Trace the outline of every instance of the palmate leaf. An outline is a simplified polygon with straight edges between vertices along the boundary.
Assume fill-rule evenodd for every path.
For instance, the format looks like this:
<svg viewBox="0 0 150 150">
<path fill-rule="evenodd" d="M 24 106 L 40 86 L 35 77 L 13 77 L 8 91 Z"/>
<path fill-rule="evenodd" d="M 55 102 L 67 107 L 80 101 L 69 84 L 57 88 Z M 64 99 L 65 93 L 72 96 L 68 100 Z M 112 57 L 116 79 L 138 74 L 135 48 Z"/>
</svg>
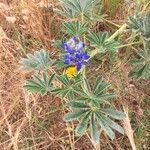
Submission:
<svg viewBox="0 0 150 150">
<path fill-rule="evenodd" d="M 83 14 L 90 10 L 93 6 L 94 8 L 94 4 L 96 4 L 97 0 L 83 0 L 85 1 L 81 0 L 60 0 L 60 1 L 63 5 L 64 6 L 65 6 L 76 11 L 76 13 L 81 14 L 82 13 Z"/>
<path fill-rule="evenodd" d="M 47 92 L 49 92 L 53 89 L 52 82 L 54 78 L 55 74 L 51 75 L 50 77 L 45 73 L 43 73 L 40 79 L 38 76 L 34 75 L 32 79 L 31 80 L 27 80 L 26 85 L 25 83 L 24 88 L 31 92 L 35 92 L 45 95 L 43 94 L 47 94 Z"/>
<path fill-rule="evenodd" d="M 98 126 L 100 126 L 112 140 L 115 138 L 115 134 L 113 130 L 112 129 L 116 130 L 117 131 L 122 134 L 124 134 L 124 132 L 123 128 L 112 120 L 107 116 L 103 115 L 104 114 L 97 110 L 96 111 L 91 109 L 85 111 L 83 106 L 82 110 L 75 111 L 70 113 L 66 114 L 64 120 L 67 121 L 79 120 L 79 124 L 77 126 L 75 130 L 76 136 L 82 136 L 86 131 L 89 125 L 90 127 L 91 138 L 94 144 L 98 143 L 99 141 L 99 137 Z"/>
<path fill-rule="evenodd" d="M 57 87 L 53 90 L 51 91 L 54 93 L 59 95 L 60 97 L 61 95 L 61 98 L 67 97 L 70 99 L 68 100 L 73 100 L 74 98 L 74 94 L 78 92 L 78 90 L 79 92 L 81 88 L 80 87 L 81 81 L 80 76 L 78 76 L 74 78 L 70 79 L 72 80 L 68 79 L 69 78 L 65 75 L 57 75 L 56 77 L 58 80 L 62 85 L 62 86 L 57 88 Z"/>
<path fill-rule="evenodd" d="M 144 16 L 146 17 L 142 18 L 138 15 L 137 14 L 132 17 L 129 17 L 128 26 L 134 31 L 138 31 L 142 32 L 143 36 L 147 39 L 150 38 L 150 27 L 149 29 L 150 25 L 150 12 L 149 12 Z"/>
<path fill-rule="evenodd" d="M 66 22 L 65 24 L 64 22 L 64 27 L 66 32 L 71 36 L 79 37 L 83 35 L 83 34 L 87 32 L 87 25 L 85 24 L 82 25 L 80 22 Z"/>
<path fill-rule="evenodd" d="M 95 103 L 95 104 L 100 103 L 108 103 L 108 99 L 111 99 L 115 97 L 115 94 L 113 93 L 107 93 L 107 90 L 110 86 L 110 84 L 107 84 L 103 82 L 102 81 L 101 77 L 97 77 L 94 85 L 93 90 L 92 87 L 86 78 L 84 79 L 83 80 L 82 89 L 83 87 L 83 92 L 81 94 L 81 98 L 78 98 L 82 101 L 87 101 Z"/>
<path fill-rule="evenodd" d="M 97 0 L 88 0 L 82 1 L 84 0 L 78 0 L 80 4 L 81 8 L 81 12 L 83 13 L 87 13 L 86 12 L 91 10 L 93 8 L 95 8 L 93 7 L 97 4 Z"/>
<path fill-rule="evenodd" d="M 73 9 L 68 7 L 67 5 L 66 7 L 64 3 L 62 6 L 61 4 L 62 8 L 63 9 L 56 9 L 55 7 L 54 11 L 59 14 L 65 17 L 69 18 L 73 18 L 77 17 L 78 14 L 77 14 L 76 10 Z"/>
<path fill-rule="evenodd" d="M 78 16 L 82 14 L 85 14 L 92 9 L 94 9 L 92 8 L 96 5 L 97 1 L 98 0 L 83 0 L 85 1 L 81 0 L 58 0 L 61 2 L 63 9 L 65 15 L 66 13 L 67 18 L 69 16 L 73 17 Z M 67 12 L 64 11 L 67 10 Z M 68 13 L 71 12 L 71 14 Z M 72 13 L 73 12 L 75 13 Z"/>
<path fill-rule="evenodd" d="M 150 77 L 150 50 L 146 50 L 146 49 L 144 50 L 140 50 L 138 53 L 138 55 L 142 58 L 138 59 L 135 59 L 130 61 L 131 64 L 135 66 L 134 67 L 129 73 L 129 77 L 133 77 L 138 79 L 140 78 L 145 79 L 149 79 Z"/>
<path fill-rule="evenodd" d="M 107 15 L 102 12 L 102 8 L 103 8 L 101 1 L 97 0 L 97 2 L 95 6 L 94 5 L 93 9 L 90 10 L 90 12 L 85 14 L 84 17 L 85 15 L 85 19 L 88 23 L 90 20 L 90 24 L 93 24 L 97 22 L 102 22 L 103 21 L 103 17 L 104 19 Z"/>
<path fill-rule="evenodd" d="M 129 17 L 128 24 L 129 27 L 134 31 L 139 31 L 143 29 L 143 20 L 140 16 L 136 14 L 136 15 Z"/>
<path fill-rule="evenodd" d="M 114 41 L 108 41 L 108 33 L 106 32 L 100 32 L 98 33 L 89 33 L 91 34 L 87 35 L 87 39 L 91 42 L 91 46 L 97 49 L 98 49 L 98 53 L 105 53 L 110 51 L 111 52 L 115 52 L 117 48 L 117 47 L 119 44 L 118 42 L 113 40 Z"/>
<path fill-rule="evenodd" d="M 150 12 L 148 12 L 145 17 L 144 17 L 142 21 L 143 21 L 143 27 L 142 25 L 143 29 L 142 27 L 143 35 L 142 33 L 144 41 L 143 43 L 144 47 L 144 50 L 141 50 L 137 53 L 140 57 L 140 59 L 131 60 L 130 63 L 131 63 L 135 66 L 134 67 L 129 73 L 129 77 L 133 77 L 138 79 L 142 78 L 143 79 L 149 79 L 150 77 Z"/>
<path fill-rule="evenodd" d="M 77 110 L 79 111 L 71 112 L 69 113 L 64 116 L 64 119 L 66 122 L 76 120 L 80 117 L 88 112 L 90 110 Z"/>
<path fill-rule="evenodd" d="M 148 12 L 145 17 L 143 21 L 143 24 L 144 36 L 146 39 L 150 39 L 150 12 Z"/>
<path fill-rule="evenodd" d="M 53 65 L 54 61 L 53 61 L 49 59 L 49 55 L 48 52 L 45 51 L 45 50 L 42 50 L 34 52 L 34 54 L 27 54 L 27 58 L 22 58 L 19 63 L 22 65 L 23 69 L 30 71 L 45 70 L 46 70 Z"/>
<path fill-rule="evenodd" d="M 124 132 L 122 127 L 109 118 L 109 116 L 112 118 L 120 120 L 124 118 L 125 116 L 124 112 L 119 111 L 109 108 L 105 107 L 107 106 L 107 99 L 110 98 L 114 97 L 114 95 L 110 93 L 107 93 L 107 88 L 103 86 L 106 85 L 102 82 L 102 78 L 101 77 L 97 77 L 96 82 L 95 80 L 94 88 L 92 88 L 89 82 L 85 78 L 83 81 L 84 89 L 80 91 L 79 96 L 81 93 L 81 98 L 75 97 L 74 101 L 70 101 L 67 105 L 73 112 L 69 112 L 69 113 L 65 115 L 65 120 L 68 121 L 78 120 L 79 122 L 75 130 L 75 132 L 77 136 L 81 136 L 86 132 L 89 127 L 90 129 L 91 138 L 94 144 L 97 144 L 99 141 L 99 136 L 98 127 L 101 127 L 111 139 L 115 139 L 115 134 L 113 130 L 113 129 L 123 134 Z M 95 91 L 99 91 L 97 92 L 95 94 Z M 103 88 L 100 87 L 102 86 Z"/>
</svg>

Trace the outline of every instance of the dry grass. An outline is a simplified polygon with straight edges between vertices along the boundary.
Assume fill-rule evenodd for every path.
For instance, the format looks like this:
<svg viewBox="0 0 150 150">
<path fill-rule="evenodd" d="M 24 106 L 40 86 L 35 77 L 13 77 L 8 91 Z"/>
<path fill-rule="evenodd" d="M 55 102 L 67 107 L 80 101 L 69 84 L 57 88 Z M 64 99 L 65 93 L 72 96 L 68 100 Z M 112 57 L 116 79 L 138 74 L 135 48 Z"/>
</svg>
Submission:
<svg viewBox="0 0 150 150">
<path fill-rule="evenodd" d="M 7 4 L 3 3 L 0 3 L 1 13 L 1 19 L 3 19 L 3 22 L 1 22 L 1 26 L 7 31 L 8 35 L 16 40 L 20 41 L 23 44 L 24 48 L 28 48 L 29 50 L 28 44 L 33 44 L 40 47 L 50 49 L 51 47 L 51 42 L 54 37 L 55 39 L 57 29 L 56 27 L 59 27 L 61 24 L 57 21 L 57 17 L 54 13 L 53 14 L 51 9 L 56 5 L 56 2 L 52 1 L 48 3 L 47 1 L 43 1 L 43 0 L 38 2 L 34 0 L 23 0 L 19 1 L 15 0 Z M 55 24 L 55 29 L 53 25 L 53 24 Z"/>
<path fill-rule="evenodd" d="M 40 1 L 32 0 L 12 0 L 12 1 L 0 3 L 0 48 L 0 127 L 0 149 L 3 150 L 65 150 L 73 149 L 84 150 L 90 150 L 94 149 L 89 139 L 86 135 L 81 138 L 74 138 L 73 127 L 71 124 L 66 125 L 62 119 L 64 111 L 63 112 L 63 107 L 59 99 L 51 95 L 42 97 L 35 94 L 33 95 L 26 92 L 22 87 L 24 83 L 24 79 L 28 77 L 27 73 L 20 71 L 18 63 L 19 59 L 27 53 L 42 48 L 46 49 L 53 53 L 54 49 L 52 49 L 51 42 L 54 39 L 60 34 L 58 30 L 61 26 L 60 18 L 49 9 L 47 9 L 58 5 L 56 0 L 44 0 Z M 92 68 L 96 70 L 97 74 L 103 74 L 105 78 L 106 82 L 112 82 L 112 88 L 116 91 L 117 95 L 116 106 L 123 108 L 128 108 L 129 112 L 124 110 L 127 114 L 129 113 L 123 123 L 127 136 L 123 136 L 117 135 L 117 139 L 112 142 L 103 134 L 101 136 L 101 149 L 107 150 L 130 150 L 132 145 L 133 150 L 136 142 L 133 135 L 132 122 L 131 121 L 135 118 L 130 118 L 130 113 L 135 115 L 137 118 L 143 116 L 143 109 L 141 105 L 146 95 L 147 97 L 149 93 L 145 92 L 146 90 L 139 85 L 139 83 L 132 81 L 128 78 L 128 74 L 129 66 L 119 60 L 112 72 L 108 71 L 103 67 L 98 69 L 96 65 Z M 115 23 L 121 23 L 126 16 L 125 15 L 117 17 L 117 10 L 122 10 L 123 5 L 119 4 L 117 9 L 113 11 L 115 18 L 113 18 Z M 109 4 L 104 0 L 106 10 Z M 130 14 L 131 8 L 124 11 Z M 147 149 L 148 145 L 145 141 L 142 143 L 146 144 Z M 118 69 L 117 73 L 115 69 Z M 129 143 L 130 140 L 131 146 Z"/>
</svg>

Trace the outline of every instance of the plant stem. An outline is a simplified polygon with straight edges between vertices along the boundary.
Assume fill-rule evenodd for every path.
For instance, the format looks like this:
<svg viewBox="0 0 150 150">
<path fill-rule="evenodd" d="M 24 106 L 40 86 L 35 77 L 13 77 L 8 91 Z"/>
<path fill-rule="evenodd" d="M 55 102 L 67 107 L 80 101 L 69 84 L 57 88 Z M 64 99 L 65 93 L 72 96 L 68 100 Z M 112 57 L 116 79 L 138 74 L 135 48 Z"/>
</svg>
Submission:
<svg viewBox="0 0 150 150">
<path fill-rule="evenodd" d="M 119 28 L 120 28 L 120 25 L 117 24 L 111 21 L 104 18 L 103 19 L 103 20 Z"/>
<path fill-rule="evenodd" d="M 99 49 L 97 49 L 93 50 L 90 54 L 90 60 L 92 58 L 98 53 Z"/>
<path fill-rule="evenodd" d="M 107 41 L 111 41 L 116 37 L 123 32 L 124 32 L 125 28 L 126 30 L 127 24 L 126 23 L 122 25 L 110 38 L 109 37 Z"/>
<path fill-rule="evenodd" d="M 136 38 L 136 37 L 140 35 L 140 33 L 138 33 L 134 34 L 136 33 L 133 34 L 132 32 L 131 36 L 126 40 L 129 41 Z"/>
<path fill-rule="evenodd" d="M 140 41 L 137 42 L 135 42 L 122 45 L 121 45 L 116 48 L 121 48 L 134 45 L 143 43 Z"/>
</svg>

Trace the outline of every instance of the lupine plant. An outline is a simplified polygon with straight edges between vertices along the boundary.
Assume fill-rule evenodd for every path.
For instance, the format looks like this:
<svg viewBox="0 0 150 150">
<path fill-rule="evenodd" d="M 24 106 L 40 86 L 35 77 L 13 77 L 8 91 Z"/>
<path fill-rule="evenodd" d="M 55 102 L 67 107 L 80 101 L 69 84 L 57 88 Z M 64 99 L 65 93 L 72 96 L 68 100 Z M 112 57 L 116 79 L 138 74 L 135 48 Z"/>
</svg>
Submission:
<svg viewBox="0 0 150 150">
<path fill-rule="evenodd" d="M 133 70 L 128 74 L 131 76 L 137 78 L 149 79 L 150 77 L 150 11 L 149 14 L 148 12 L 144 18 L 143 16 L 143 18 L 138 15 L 133 16 L 135 17 L 130 17 L 128 22 L 129 26 L 133 31 L 134 32 L 139 35 L 143 43 L 144 47 L 144 48 L 137 51 L 139 58 L 133 59 L 129 62 L 135 66 Z"/>
<path fill-rule="evenodd" d="M 51 93 L 57 95 L 65 106 L 67 112 L 64 117 L 64 121 L 71 122 L 75 120 L 78 121 L 75 131 L 76 136 L 81 136 L 89 133 L 93 144 L 99 144 L 100 128 L 113 140 L 115 137 L 115 130 L 124 135 L 124 129 L 114 120 L 122 120 L 125 116 L 124 112 L 114 109 L 113 101 L 115 98 L 115 93 L 110 91 L 111 84 L 103 82 L 103 77 L 99 76 L 95 78 L 95 81 L 89 81 L 86 70 L 91 63 L 91 59 L 97 55 L 102 55 L 101 60 L 105 57 L 110 58 L 110 61 L 114 63 L 117 50 L 119 46 L 119 42 L 115 40 L 117 33 L 119 33 L 126 29 L 127 25 L 123 25 L 115 34 L 111 35 L 107 32 L 92 32 L 91 26 L 97 21 L 99 21 L 105 16 L 95 9 L 100 4 L 100 0 L 60 0 L 60 8 L 54 11 L 73 21 L 64 22 L 63 26 L 63 30 L 66 36 L 57 44 L 60 54 L 58 59 L 54 60 L 49 57 L 49 53 L 45 50 L 36 51 L 34 54 L 28 54 L 27 58 L 23 58 L 20 62 L 24 69 L 34 72 L 33 77 L 29 80 L 27 80 L 24 86 L 29 92 L 35 92 L 43 95 Z M 149 78 L 150 76 L 150 28 L 149 29 L 150 21 L 150 13 L 144 18 L 139 17 L 141 16 L 129 17 L 128 27 L 136 32 L 140 33 L 144 43 L 144 50 L 138 52 L 140 59 L 132 61 L 136 66 L 134 70 L 130 72 L 130 76 Z M 53 70 L 53 73 L 49 70 Z"/>
</svg>

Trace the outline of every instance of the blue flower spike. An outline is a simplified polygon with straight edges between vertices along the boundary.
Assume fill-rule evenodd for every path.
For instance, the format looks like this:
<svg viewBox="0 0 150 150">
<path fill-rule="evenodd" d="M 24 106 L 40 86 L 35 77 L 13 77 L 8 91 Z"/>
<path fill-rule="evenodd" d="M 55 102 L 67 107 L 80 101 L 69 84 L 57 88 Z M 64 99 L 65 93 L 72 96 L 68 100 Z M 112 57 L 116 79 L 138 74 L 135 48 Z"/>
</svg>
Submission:
<svg viewBox="0 0 150 150">
<path fill-rule="evenodd" d="M 70 38 L 68 42 L 67 41 L 67 45 L 71 48 L 74 48 L 76 45 L 77 41 L 76 37 L 71 37 L 73 38 Z"/>
<path fill-rule="evenodd" d="M 68 65 L 75 65 L 78 72 L 79 72 L 83 65 L 86 65 L 88 60 L 90 57 L 85 51 L 84 53 L 85 44 L 81 41 L 78 42 L 76 37 L 71 37 L 73 38 L 70 38 L 67 42 L 62 44 L 61 47 L 65 52 L 64 61 L 65 64 Z"/>
<path fill-rule="evenodd" d="M 79 42 L 78 45 L 77 43 L 75 49 L 78 51 L 82 51 L 83 50 L 85 46 L 83 42 Z"/>
</svg>

